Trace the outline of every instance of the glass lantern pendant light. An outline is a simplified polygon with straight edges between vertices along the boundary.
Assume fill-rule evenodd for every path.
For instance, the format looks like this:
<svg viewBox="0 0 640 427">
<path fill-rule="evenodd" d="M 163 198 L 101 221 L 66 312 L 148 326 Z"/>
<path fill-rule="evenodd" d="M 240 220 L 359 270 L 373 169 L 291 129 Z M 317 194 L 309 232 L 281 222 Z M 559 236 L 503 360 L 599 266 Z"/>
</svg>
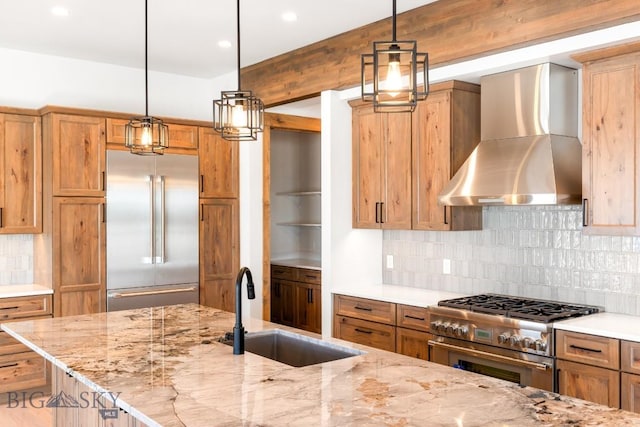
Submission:
<svg viewBox="0 0 640 427">
<path fill-rule="evenodd" d="M 168 148 L 168 126 L 164 124 L 161 119 L 150 117 L 148 113 L 148 62 L 147 9 L 147 0 L 145 0 L 145 117 L 131 118 L 125 128 L 125 145 L 132 153 L 140 155 L 152 155 L 163 154 L 164 149 Z"/>
<path fill-rule="evenodd" d="M 253 95 L 252 91 L 241 90 L 240 42 L 240 0 L 237 0 L 237 73 L 238 89 L 233 91 L 221 91 L 221 99 L 213 100 L 213 124 L 214 130 L 220 133 L 223 139 L 234 141 L 247 140 L 257 140 L 257 133 L 263 131 L 264 104 L 261 99 Z"/>
<path fill-rule="evenodd" d="M 362 99 L 373 103 L 375 112 L 411 112 L 415 109 L 417 102 L 426 98 L 429 91 L 428 68 L 428 53 L 417 53 L 417 41 L 397 41 L 396 36 L 396 0 L 393 0 L 392 31 L 392 41 L 374 41 L 372 54 L 363 54 L 361 58 L 361 87 Z M 368 84 L 372 87 L 373 92 L 367 92 Z M 418 75 L 422 71 L 422 80 L 418 82 Z"/>
</svg>

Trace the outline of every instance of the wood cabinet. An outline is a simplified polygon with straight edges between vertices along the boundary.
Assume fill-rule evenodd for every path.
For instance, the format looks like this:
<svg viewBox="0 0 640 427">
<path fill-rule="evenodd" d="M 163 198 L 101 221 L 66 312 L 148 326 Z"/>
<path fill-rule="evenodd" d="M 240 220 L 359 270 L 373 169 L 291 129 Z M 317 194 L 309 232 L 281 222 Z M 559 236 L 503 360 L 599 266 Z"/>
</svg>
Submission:
<svg viewBox="0 0 640 427">
<path fill-rule="evenodd" d="M 316 270 L 276 265 L 271 265 L 271 321 L 317 333 L 321 333 L 321 272 Z"/>
<path fill-rule="evenodd" d="M 333 336 L 337 338 L 389 351 L 396 352 L 396 304 L 362 298 L 340 295 L 334 295 L 334 313 Z"/>
<path fill-rule="evenodd" d="M 429 332 L 429 314 L 426 308 L 399 304 L 397 305 L 396 330 L 396 352 L 413 357 L 425 360 L 429 360 L 429 350 L 428 341 L 433 339 L 433 335 Z"/>
<path fill-rule="evenodd" d="M 353 210 L 352 224 L 354 228 L 410 229 L 412 212 L 411 199 L 411 129 L 412 117 L 410 113 L 375 113 L 371 105 L 355 101 L 352 112 L 352 132 L 353 168 L 352 172 Z"/>
<path fill-rule="evenodd" d="M 0 331 L 0 393 L 48 388 L 50 381 L 49 377 L 50 373 L 45 359 L 3 331 Z M 20 321 L 40 318 L 51 317 L 52 310 L 51 295 L 35 295 L 31 296 L 6 298 L 0 299 L 0 322 L 5 323 L 15 321 Z"/>
<path fill-rule="evenodd" d="M 53 256 L 54 312 L 55 317 L 101 312 L 106 310 L 106 231 L 104 198 L 95 197 L 55 197 L 53 201 Z"/>
<path fill-rule="evenodd" d="M 225 140 L 216 132 L 213 129 L 200 127 L 199 130 L 199 161 L 200 183 L 200 198 L 239 198 L 239 149 L 238 142 Z"/>
<path fill-rule="evenodd" d="M 198 148 L 198 127 L 196 126 L 171 123 L 165 122 L 168 126 L 169 134 L 169 148 L 165 150 L 166 153 L 187 154 L 193 154 Z M 130 121 L 124 119 L 106 118 L 106 135 L 107 149 L 128 150 L 125 146 L 125 130 L 126 124 Z"/>
<path fill-rule="evenodd" d="M 39 117 L 26 115 L 12 114 L 0 114 L 0 234 L 17 234 L 40 233 L 42 229 L 42 158 L 41 121 Z"/>
<path fill-rule="evenodd" d="M 239 201 L 235 199 L 208 199 L 200 198 L 200 304 L 210 306 L 235 313 L 235 280 L 239 267 Z"/>
<path fill-rule="evenodd" d="M 640 413 L 640 342 L 621 341 L 621 346 L 621 408 L 633 412 Z"/>
<path fill-rule="evenodd" d="M 640 129 L 637 125 L 640 121 L 640 52 L 632 52 L 618 56 L 619 50 L 603 49 L 602 51 L 575 56 L 579 61 L 584 62 L 583 73 L 583 153 L 582 163 L 583 171 L 582 189 L 585 209 L 583 233 L 589 234 L 640 235 L 640 213 L 638 195 L 640 191 Z"/>
<path fill-rule="evenodd" d="M 618 408 L 620 407 L 620 350 L 619 340 L 586 334 L 557 330 L 556 335 L 556 344 L 558 393 Z"/>
<path fill-rule="evenodd" d="M 438 205 L 437 196 L 469 156 L 480 141 L 480 86 L 457 81 L 451 81 L 432 85 L 426 101 L 419 102 L 413 117 L 412 136 L 412 169 L 413 201 L 412 228 L 423 230 L 477 230 L 482 228 L 482 207 L 446 207 Z"/>
</svg>

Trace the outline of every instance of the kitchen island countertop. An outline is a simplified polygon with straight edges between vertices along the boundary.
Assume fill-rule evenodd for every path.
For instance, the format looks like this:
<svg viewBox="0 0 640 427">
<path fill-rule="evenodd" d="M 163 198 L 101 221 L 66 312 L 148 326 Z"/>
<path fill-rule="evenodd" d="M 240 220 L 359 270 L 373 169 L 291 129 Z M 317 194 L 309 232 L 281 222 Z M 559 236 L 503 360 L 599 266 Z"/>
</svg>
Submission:
<svg viewBox="0 0 640 427">
<path fill-rule="evenodd" d="M 52 362 L 55 368 L 63 370 L 95 391 L 119 393 L 116 405 L 148 425 L 177 426 L 295 425 L 360 426 L 366 425 L 421 426 L 540 426 L 591 425 L 640 426 L 640 416 L 590 403 L 419 360 L 326 337 L 326 341 L 367 351 L 362 355 L 296 369 L 250 353 L 234 357 L 231 347 L 216 341 L 234 325 L 235 314 L 192 304 L 4 324 L 2 328 Z M 244 323 L 249 332 L 275 328 L 292 329 L 251 318 Z M 318 336 L 295 330 L 305 335 Z"/>
</svg>

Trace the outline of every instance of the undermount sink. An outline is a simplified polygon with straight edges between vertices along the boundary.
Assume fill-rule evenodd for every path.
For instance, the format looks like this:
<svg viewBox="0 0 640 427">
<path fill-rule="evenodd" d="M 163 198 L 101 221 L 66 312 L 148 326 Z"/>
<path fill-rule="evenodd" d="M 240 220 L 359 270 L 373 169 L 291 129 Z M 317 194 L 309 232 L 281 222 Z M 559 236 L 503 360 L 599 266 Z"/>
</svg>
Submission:
<svg viewBox="0 0 640 427">
<path fill-rule="evenodd" d="M 275 329 L 245 334 L 245 351 L 265 357 L 291 366 L 300 367 L 327 362 L 364 354 L 364 352 L 359 350 L 340 346 L 335 344 L 279 329 Z M 227 340 L 222 342 L 233 344 Z"/>
</svg>

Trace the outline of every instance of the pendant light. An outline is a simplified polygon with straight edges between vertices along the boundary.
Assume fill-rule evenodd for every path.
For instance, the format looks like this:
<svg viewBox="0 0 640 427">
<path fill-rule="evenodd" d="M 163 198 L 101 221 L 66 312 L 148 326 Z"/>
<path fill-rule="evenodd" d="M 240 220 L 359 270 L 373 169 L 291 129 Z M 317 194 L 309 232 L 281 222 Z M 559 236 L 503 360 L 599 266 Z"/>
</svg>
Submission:
<svg viewBox="0 0 640 427">
<path fill-rule="evenodd" d="M 362 99 L 373 103 L 375 112 L 411 112 L 415 109 L 417 102 L 426 98 L 429 92 L 428 69 L 428 53 L 417 53 L 417 41 L 397 41 L 396 36 L 396 0 L 393 0 L 392 31 L 392 41 L 374 41 L 372 54 L 363 54 L 361 58 L 361 87 Z M 367 92 L 365 87 L 372 83 L 373 92 Z M 423 79 L 418 83 L 418 72 L 422 72 Z M 418 85 L 423 86 L 419 91 Z"/>
<path fill-rule="evenodd" d="M 213 124 L 214 130 L 220 133 L 223 139 L 234 141 L 245 140 L 257 140 L 257 133 L 263 131 L 264 104 L 261 99 L 253 95 L 251 90 L 241 90 L 240 41 L 240 0 L 237 0 L 237 75 L 238 89 L 233 91 L 221 91 L 221 98 L 213 101 Z"/>
<path fill-rule="evenodd" d="M 163 154 L 164 149 L 168 148 L 168 126 L 160 119 L 149 116 L 148 109 L 148 51 L 147 18 L 147 0 L 145 0 L 145 117 L 131 118 L 125 128 L 125 146 L 129 149 L 131 153 L 141 155 L 152 155 Z"/>
</svg>

